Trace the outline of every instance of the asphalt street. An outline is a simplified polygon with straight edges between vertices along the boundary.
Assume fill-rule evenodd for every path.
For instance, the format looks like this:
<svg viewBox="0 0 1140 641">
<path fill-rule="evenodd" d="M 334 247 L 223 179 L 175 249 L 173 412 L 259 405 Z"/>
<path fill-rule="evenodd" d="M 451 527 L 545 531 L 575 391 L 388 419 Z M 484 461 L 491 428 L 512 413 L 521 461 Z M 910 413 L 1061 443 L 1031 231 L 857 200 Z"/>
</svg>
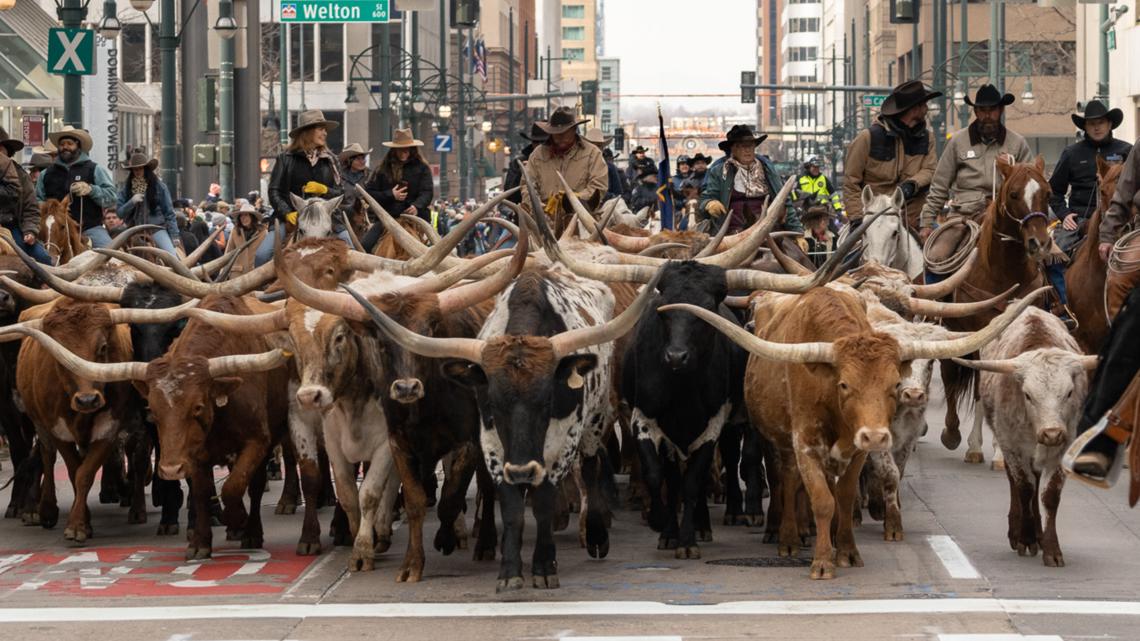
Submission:
<svg viewBox="0 0 1140 641">
<path fill-rule="evenodd" d="M 146 525 L 126 525 L 126 509 L 93 503 L 94 538 L 83 549 L 65 545 L 61 526 L 52 531 L 22 526 L 15 520 L 0 521 L 0 628 L 5 638 L 32 641 L 66 638 L 163 641 L 403 639 L 621 639 L 659 641 L 681 639 L 918 639 L 941 641 L 1140 639 L 1140 513 L 1127 509 L 1125 488 L 1099 492 L 1070 482 L 1062 495 L 1058 531 L 1067 566 L 1057 569 L 1011 551 L 1005 537 L 1008 486 L 1003 473 L 991 471 L 988 434 L 986 466 L 964 464 L 965 442 L 957 453 L 945 450 L 938 441 L 943 415 L 941 396 L 936 390 L 928 416 L 931 428 L 909 465 L 902 493 L 905 542 L 883 542 L 881 524 L 868 519 L 855 531 L 865 568 L 839 569 L 835 581 L 809 581 L 806 549 L 799 563 L 777 558 L 775 545 L 762 544 L 761 528 L 719 526 L 723 506 L 713 506 L 714 541 L 701 544 L 703 559 L 682 561 L 656 547 L 657 535 L 641 524 L 639 513 L 623 510 L 615 515 L 609 558 L 594 561 L 578 546 L 576 526 L 556 534 L 561 589 L 494 594 L 498 562 L 473 561 L 467 549 L 446 557 L 429 548 L 439 521 L 431 514 L 425 530 L 427 561 L 423 582 L 399 585 L 394 580 L 406 542 L 406 528 L 397 529 L 392 549 L 378 559 L 374 573 L 347 573 L 348 548 L 332 549 L 328 537 L 320 557 L 296 557 L 293 550 L 300 528 L 301 516 L 276 516 L 272 511 L 281 482 L 272 482 L 263 506 L 267 551 L 239 550 L 215 530 L 215 558 L 200 564 L 183 561 L 183 537 L 155 537 L 158 515 L 153 509 Z M 65 481 L 60 487 L 60 505 L 65 511 L 71 498 Z M 523 555 L 529 561 L 534 529 L 528 526 Z M 5 459 L 0 479 L 6 480 L 13 469 Z M 326 533 L 332 509 L 320 513 Z"/>
</svg>

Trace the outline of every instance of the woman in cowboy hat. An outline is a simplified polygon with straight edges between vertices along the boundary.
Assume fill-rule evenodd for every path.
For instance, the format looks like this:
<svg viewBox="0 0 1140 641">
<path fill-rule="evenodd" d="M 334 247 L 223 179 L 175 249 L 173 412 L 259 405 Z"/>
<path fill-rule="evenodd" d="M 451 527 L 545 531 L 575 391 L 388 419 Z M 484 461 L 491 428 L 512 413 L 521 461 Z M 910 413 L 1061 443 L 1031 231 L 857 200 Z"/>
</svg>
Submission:
<svg viewBox="0 0 1140 641">
<path fill-rule="evenodd" d="M 859 134 L 847 149 L 842 191 L 843 205 L 849 220 L 856 225 L 863 217 L 861 193 L 864 187 L 869 185 L 875 194 L 893 194 L 896 188 L 901 189 L 907 201 L 907 222 L 913 230 L 918 228 L 919 216 L 938 161 L 932 132 L 927 124 L 928 101 L 942 94 L 927 90 L 921 81 L 913 80 L 897 85 L 884 102 L 876 122 Z"/>
<path fill-rule="evenodd" d="M 53 164 L 42 172 L 36 186 L 37 201 L 43 202 L 49 199 L 62 200 L 70 196 L 69 212 L 72 218 L 77 221 L 84 236 L 89 239 L 94 247 L 104 247 L 110 244 L 110 239 L 102 225 L 103 208 L 117 206 L 117 188 L 109 171 L 87 157 L 94 141 L 86 130 L 65 125 L 62 129 L 49 134 L 49 140 L 59 151 Z"/>
<path fill-rule="evenodd" d="M 416 216 L 430 221 L 429 207 L 433 197 L 433 181 L 430 167 L 423 161 L 419 149 L 424 143 L 414 137 L 411 129 L 396 129 L 392 140 L 381 143 L 389 149 L 369 180 L 366 189 L 388 212 L 395 216 L 406 214 Z"/>
<path fill-rule="evenodd" d="M 35 187 L 27 171 L 17 161 L 16 154 L 24 148 L 24 142 L 10 138 L 4 129 L 0 126 L 0 224 L 9 230 L 13 239 L 27 253 L 41 263 L 52 264 L 44 248 L 37 240 L 40 222 L 40 214 L 35 195 Z"/>
<path fill-rule="evenodd" d="M 366 150 L 358 143 L 351 143 L 342 150 L 338 156 L 341 167 L 341 184 L 344 194 L 343 207 L 350 211 L 356 211 L 357 197 L 355 186 L 359 184 L 364 185 L 368 177 L 367 158 L 372 152 L 371 148 Z"/>
<path fill-rule="evenodd" d="M 342 195 L 341 178 L 337 161 L 327 146 L 328 131 L 336 128 L 338 123 L 326 119 L 321 110 L 308 110 L 299 115 L 297 126 L 289 132 L 291 143 L 277 158 L 270 177 L 268 189 L 270 203 L 276 220 L 295 226 L 298 214 L 291 202 L 290 194 L 305 199 L 317 197 L 329 200 Z M 256 264 L 259 266 L 271 260 L 274 243 L 274 231 L 271 227 L 257 251 Z M 339 237 L 348 242 L 348 238 L 339 220 L 334 215 L 333 227 Z"/>
<path fill-rule="evenodd" d="M 225 246 L 224 253 L 228 254 L 239 251 L 249 240 L 262 237 L 266 232 L 266 228 L 261 222 L 261 216 L 257 208 L 247 201 L 243 201 L 232 215 L 233 225 Z M 255 259 L 254 252 L 247 248 L 236 259 L 231 270 L 231 274 L 238 275 L 252 270 Z M 260 245 L 256 241 L 253 245 Z"/>
<path fill-rule="evenodd" d="M 783 181 L 776 169 L 766 157 L 757 156 L 756 148 L 766 139 L 767 135 L 757 136 L 747 125 L 734 125 L 718 145 L 727 155 L 716 161 L 709 169 L 702 189 L 699 212 L 711 221 L 711 229 L 718 229 L 726 220 L 729 225 L 729 233 L 735 233 L 749 227 L 763 217 L 766 199 L 773 197 L 782 189 Z M 782 229 L 790 231 L 803 231 L 795 208 L 788 208 Z"/>
<path fill-rule="evenodd" d="M 1122 164 L 1133 148 L 1130 143 L 1115 138 L 1112 133 L 1123 122 L 1123 111 L 1117 108 L 1110 109 L 1100 100 L 1092 100 L 1086 106 L 1083 115 L 1071 114 L 1072 121 L 1084 134 L 1082 139 L 1064 149 L 1049 180 L 1051 188 L 1050 206 L 1054 217 L 1062 223 L 1061 228 L 1055 231 L 1054 238 L 1059 247 L 1068 254 L 1072 253 L 1081 239 L 1086 235 L 1088 220 L 1097 208 L 1098 160 L 1111 164 Z"/>
<path fill-rule="evenodd" d="M 165 228 L 154 232 L 150 235 L 157 247 L 175 255 L 175 245 L 181 246 L 180 232 L 168 188 L 158 177 L 155 172 L 159 160 L 147 156 L 142 150 L 135 150 L 124 165 L 129 174 L 119 190 L 117 213 L 128 225 L 151 224 L 163 226 Z"/>
<path fill-rule="evenodd" d="M 596 207 L 608 191 L 609 184 L 607 167 L 598 147 L 584 140 L 579 136 L 577 128 L 588 120 L 578 118 L 573 110 L 567 107 L 558 107 L 550 116 L 549 120 L 537 122 L 538 127 L 549 135 L 549 139 L 534 151 L 527 164 L 527 169 L 534 183 L 538 198 L 542 203 L 549 205 L 556 199 L 564 211 L 571 211 L 565 199 L 564 188 L 558 174 L 562 174 L 567 184 L 587 207 Z M 524 183 L 522 205 L 529 209 L 531 201 L 528 192 L 529 187 Z M 561 231 L 556 215 L 556 230 Z"/>
<path fill-rule="evenodd" d="M 837 236 L 829 229 L 834 209 L 830 203 L 830 199 L 812 196 L 803 200 L 800 216 L 804 229 L 803 236 L 798 239 L 798 244 L 809 257 L 816 267 L 822 266 L 835 250 L 837 243 Z"/>
</svg>

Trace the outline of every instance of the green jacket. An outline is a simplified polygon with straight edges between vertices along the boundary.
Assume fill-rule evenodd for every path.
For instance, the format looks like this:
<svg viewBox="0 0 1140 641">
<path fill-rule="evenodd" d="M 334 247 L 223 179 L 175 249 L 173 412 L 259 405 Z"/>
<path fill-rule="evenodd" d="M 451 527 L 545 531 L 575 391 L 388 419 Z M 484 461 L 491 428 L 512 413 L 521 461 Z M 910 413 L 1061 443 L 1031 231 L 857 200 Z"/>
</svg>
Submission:
<svg viewBox="0 0 1140 641">
<path fill-rule="evenodd" d="M 704 212 L 707 204 L 713 200 L 719 200 L 728 211 L 736 171 L 734 167 L 726 163 L 727 155 L 717 160 L 708 168 L 705 181 L 700 194 L 699 211 Z M 769 193 L 775 195 L 783 188 L 784 181 L 770 159 L 766 156 L 757 156 L 765 170 L 769 185 Z M 781 230 L 802 232 L 804 229 L 798 212 L 795 207 L 787 207 L 784 222 L 780 228 Z"/>
</svg>

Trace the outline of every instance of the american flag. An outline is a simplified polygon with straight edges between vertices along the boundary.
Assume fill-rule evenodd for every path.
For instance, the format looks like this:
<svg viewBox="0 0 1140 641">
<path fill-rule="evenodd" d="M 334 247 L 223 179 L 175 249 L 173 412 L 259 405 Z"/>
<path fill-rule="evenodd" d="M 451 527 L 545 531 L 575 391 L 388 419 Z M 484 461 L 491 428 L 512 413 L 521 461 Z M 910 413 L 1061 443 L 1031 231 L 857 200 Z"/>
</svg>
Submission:
<svg viewBox="0 0 1140 641">
<path fill-rule="evenodd" d="M 485 41 L 481 36 L 475 45 L 472 63 L 472 73 L 478 72 L 484 82 L 487 80 L 486 56 Z"/>
</svg>

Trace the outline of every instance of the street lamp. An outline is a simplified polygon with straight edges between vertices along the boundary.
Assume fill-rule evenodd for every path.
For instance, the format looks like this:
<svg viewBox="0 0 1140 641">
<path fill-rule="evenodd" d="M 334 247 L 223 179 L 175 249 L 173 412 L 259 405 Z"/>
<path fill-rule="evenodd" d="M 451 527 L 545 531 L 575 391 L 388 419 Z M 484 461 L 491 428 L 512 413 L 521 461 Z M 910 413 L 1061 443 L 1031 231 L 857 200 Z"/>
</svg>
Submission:
<svg viewBox="0 0 1140 641">
<path fill-rule="evenodd" d="M 439 106 L 438 113 L 439 117 L 445 120 L 450 118 L 452 114 L 452 108 L 448 104 L 444 104 Z"/>
<path fill-rule="evenodd" d="M 138 11 L 144 13 L 150 9 L 154 2 L 154 0 L 130 0 L 131 7 Z"/>
<path fill-rule="evenodd" d="M 1021 95 L 1021 100 L 1024 105 L 1033 105 L 1035 101 L 1035 97 L 1032 88 L 1032 77 L 1027 77 L 1026 86 L 1024 91 Z"/>
<path fill-rule="evenodd" d="M 16 0 L 0 0 L 0 11 L 6 11 L 14 8 Z"/>
<path fill-rule="evenodd" d="M 226 40 L 230 40 L 236 36 L 238 29 L 238 25 L 235 19 L 230 15 L 220 15 L 215 24 L 215 31 L 219 37 Z M 229 6 L 229 11 L 232 12 L 232 3 L 222 2 L 218 5 L 221 11 L 225 11 L 224 7 Z"/>
<path fill-rule="evenodd" d="M 219 172 L 219 182 L 221 186 L 221 198 L 227 202 L 233 202 L 234 195 L 233 174 L 234 98 L 233 93 L 235 46 L 233 39 L 238 30 L 238 25 L 233 16 L 233 0 L 221 0 L 218 5 L 219 13 L 214 29 L 220 40 L 220 58 L 218 82 L 219 122 L 219 135 L 218 139 L 220 155 Z"/>
<path fill-rule="evenodd" d="M 113 40 L 118 36 L 121 31 L 121 22 L 116 18 L 117 8 L 114 0 L 105 0 L 103 7 L 103 16 L 96 28 L 101 36 L 107 40 Z"/>
<path fill-rule="evenodd" d="M 492 122 L 488 120 L 484 120 L 481 124 L 481 129 L 483 133 L 490 133 L 493 126 Z"/>
<path fill-rule="evenodd" d="M 427 105 L 425 101 L 421 100 L 415 100 L 412 104 L 412 108 L 414 112 L 419 113 L 423 113 L 427 110 Z"/>
</svg>

